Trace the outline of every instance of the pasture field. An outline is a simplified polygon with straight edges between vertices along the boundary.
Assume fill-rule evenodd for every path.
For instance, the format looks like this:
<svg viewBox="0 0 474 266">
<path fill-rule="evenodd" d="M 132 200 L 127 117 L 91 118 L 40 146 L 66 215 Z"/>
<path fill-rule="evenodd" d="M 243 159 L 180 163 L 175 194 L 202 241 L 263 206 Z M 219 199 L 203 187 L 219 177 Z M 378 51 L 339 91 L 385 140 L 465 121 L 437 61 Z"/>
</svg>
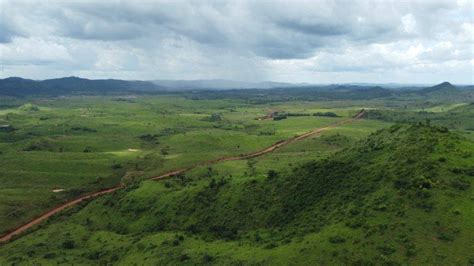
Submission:
<svg viewBox="0 0 474 266">
<path fill-rule="evenodd" d="M 362 264 L 431 263 L 453 262 L 463 264 L 471 260 L 473 214 L 471 209 L 473 190 L 470 179 L 473 163 L 472 104 L 432 103 L 404 100 L 275 101 L 255 103 L 240 98 L 194 99 L 185 95 L 161 95 L 157 96 L 84 96 L 12 99 L 1 103 L 0 160 L 0 232 L 6 232 L 59 204 L 84 194 L 125 183 L 127 188 L 80 204 L 56 215 L 12 242 L 0 247 L 0 264 L 90 264 L 190 264 L 335 264 L 358 262 Z M 226 156 L 237 156 L 257 151 L 283 140 L 351 118 L 362 109 L 367 111 L 363 119 L 328 129 L 315 136 L 284 146 L 260 157 L 202 165 L 182 174 L 160 181 L 145 180 L 164 173 Z M 274 119 L 257 120 L 272 112 L 279 112 Z"/>
<path fill-rule="evenodd" d="M 366 103 L 352 104 L 348 107 L 336 108 L 313 102 L 289 102 L 254 105 L 238 100 L 193 100 L 175 96 L 138 97 L 75 96 L 54 98 L 5 100 L 0 111 L 0 124 L 12 127 L 12 131 L 0 131 L 0 167 L 2 171 L 0 178 L 0 232 L 5 232 L 60 203 L 83 194 L 114 186 L 121 182 L 132 182 L 161 174 L 174 169 L 191 166 L 197 163 L 225 156 L 233 156 L 252 152 L 293 136 L 346 119 L 359 111 Z M 384 125 L 380 122 L 361 122 L 360 125 L 347 125 L 339 129 L 350 135 L 350 141 L 359 138 Z M 309 116 L 297 116 L 278 121 L 268 120 L 259 121 L 254 119 L 276 109 L 288 112 L 309 114 Z M 294 155 L 285 154 L 275 155 L 290 161 L 297 161 L 307 154 L 302 143 L 283 149 L 293 149 Z M 313 112 L 333 112 L 341 117 L 326 117 L 312 116 Z M 326 154 L 332 150 L 321 149 L 321 154 Z M 321 156 L 315 152 L 311 158 Z M 349 127 L 357 127 L 350 132 Z"/>
<path fill-rule="evenodd" d="M 382 263 L 433 264 L 441 261 L 465 264 L 471 260 L 473 213 L 471 207 L 473 191 L 468 176 L 455 174 L 451 169 L 471 169 L 474 157 L 465 155 L 474 149 L 474 143 L 435 127 L 421 126 L 401 127 L 396 125 L 377 133 L 367 140 L 360 141 L 361 133 L 374 126 L 384 127 L 372 121 L 359 121 L 338 130 L 328 131 L 320 136 L 302 141 L 255 159 L 220 163 L 207 167 L 197 168 L 183 175 L 163 181 L 144 181 L 117 192 L 77 206 L 39 226 L 31 233 L 5 246 L 0 252 L 4 263 L 79 264 L 95 263 L 127 265 L 134 264 L 282 264 L 298 263 L 337 264 L 357 261 L 364 264 Z M 414 184 L 390 179 L 393 173 L 405 173 L 408 180 L 413 179 Z M 434 165 L 439 171 L 421 179 L 420 175 L 428 165 Z M 340 162 L 351 161 L 358 157 L 364 158 L 355 169 Z M 313 177 L 315 170 L 328 177 L 321 180 Z M 425 154 L 434 140 L 437 144 L 434 151 Z M 409 166 L 411 158 L 422 158 L 417 164 Z M 301 151 L 309 161 L 294 159 L 301 157 Z M 394 160 L 391 151 L 402 156 Z M 269 170 L 276 169 L 276 175 L 272 177 Z M 431 188 L 420 188 L 420 184 Z"/>
</svg>

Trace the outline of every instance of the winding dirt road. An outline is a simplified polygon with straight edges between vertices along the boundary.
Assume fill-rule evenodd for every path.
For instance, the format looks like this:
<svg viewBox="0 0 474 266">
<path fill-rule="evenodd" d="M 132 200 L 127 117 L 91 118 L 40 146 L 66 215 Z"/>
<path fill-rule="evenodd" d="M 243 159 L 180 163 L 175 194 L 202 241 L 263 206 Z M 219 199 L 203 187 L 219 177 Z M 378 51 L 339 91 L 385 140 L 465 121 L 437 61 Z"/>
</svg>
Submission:
<svg viewBox="0 0 474 266">
<path fill-rule="evenodd" d="M 191 167 L 175 170 L 162 175 L 150 178 L 150 180 L 159 180 L 168 178 L 185 172 L 197 167 L 219 162 L 239 160 L 258 157 L 271 152 L 281 147 L 296 141 L 299 141 L 318 134 L 328 129 L 352 122 L 363 117 L 365 110 L 361 110 L 358 114 L 351 118 L 331 125 L 313 130 L 301 135 L 282 141 L 276 143 L 262 150 L 247 154 L 231 157 L 225 157 L 203 162 Z M 125 187 L 124 183 L 117 186 L 89 194 L 85 195 L 62 204 L 42 214 L 36 218 L 25 224 L 24 224 L 17 228 L 0 237 L 0 243 L 4 243 L 9 241 L 16 236 L 41 223 L 50 217 L 58 213 L 67 208 L 77 205 L 83 201 L 98 197 L 102 195 L 111 193 Z"/>
</svg>

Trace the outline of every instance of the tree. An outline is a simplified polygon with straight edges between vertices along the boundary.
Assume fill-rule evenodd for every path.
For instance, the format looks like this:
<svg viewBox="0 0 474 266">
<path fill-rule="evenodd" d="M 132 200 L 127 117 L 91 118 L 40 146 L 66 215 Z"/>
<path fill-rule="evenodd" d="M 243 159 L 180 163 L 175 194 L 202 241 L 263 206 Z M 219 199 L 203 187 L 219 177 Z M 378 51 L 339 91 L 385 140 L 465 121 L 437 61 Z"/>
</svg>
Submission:
<svg viewBox="0 0 474 266">
<path fill-rule="evenodd" d="M 251 159 L 247 160 L 247 165 L 249 170 L 248 171 L 249 176 L 255 176 L 256 174 L 256 170 L 255 166 L 256 162 L 254 159 Z"/>
<path fill-rule="evenodd" d="M 275 170 L 271 169 L 270 169 L 267 174 L 267 179 L 271 180 L 276 178 L 278 175 L 278 174 Z"/>
</svg>

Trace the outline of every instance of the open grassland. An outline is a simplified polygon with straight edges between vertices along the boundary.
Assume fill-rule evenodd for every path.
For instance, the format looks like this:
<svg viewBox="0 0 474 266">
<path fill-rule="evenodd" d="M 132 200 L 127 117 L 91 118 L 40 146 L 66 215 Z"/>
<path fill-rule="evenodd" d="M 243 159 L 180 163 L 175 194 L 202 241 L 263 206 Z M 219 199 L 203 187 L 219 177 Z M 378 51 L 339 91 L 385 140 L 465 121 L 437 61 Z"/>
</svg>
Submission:
<svg viewBox="0 0 474 266">
<path fill-rule="evenodd" d="M 463 265 L 472 263 L 474 213 L 472 208 L 474 164 L 474 143 L 460 134 L 449 132 L 444 128 L 422 124 L 407 126 L 382 124 L 376 121 L 360 121 L 324 133 L 320 136 L 302 141 L 255 159 L 221 163 L 199 168 L 165 181 L 146 181 L 74 208 L 54 218 L 31 233 L 3 247 L 0 251 L 0 263 L 83 264 L 94 263 L 135 264 L 269 264 L 273 265 L 304 264 L 448 264 Z M 368 135 L 369 129 L 387 126 L 384 130 Z"/>
<path fill-rule="evenodd" d="M 473 105 L 462 103 L 435 103 L 412 101 L 359 100 L 255 102 L 239 99 L 197 99 L 175 96 L 93 96 L 76 96 L 38 99 L 10 99 L 0 102 L 0 170 L 0 232 L 5 232 L 60 203 L 83 194 L 124 183 L 126 188 L 80 204 L 55 216 L 14 241 L 0 248 L 0 264 L 148 264 L 329 264 L 459 264 L 473 264 L 474 214 L 473 210 L 474 140 L 471 128 Z M 204 165 L 162 181 L 144 180 L 167 172 L 225 156 L 236 156 L 256 151 L 283 140 L 348 119 L 362 109 L 369 110 L 365 119 L 331 128 L 315 136 L 295 142 L 257 158 Z M 275 111 L 280 115 L 274 119 L 256 120 Z"/>
<path fill-rule="evenodd" d="M 32 218 L 60 203 L 83 194 L 116 185 L 120 182 L 130 183 L 161 174 L 174 169 L 191 166 L 197 163 L 225 156 L 234 156 L 258 150 L 277 142 L 314 129 L 332 124 L 352 116 L 365 105 L 356 104 L 342 108 L 310 102 L 291 102 L 254 105 L 238 100 L 195 100 L 171 96 L 147 97 L 96 97 L 79 96 L 69 97 L 6 101 L 1 105 L 6 108 L 0 109 L 0 125 L 4 126 L 4 130 L 0 130 L 0 167 L 2 171 L 0 178 L 0 232 L 4 232 Z M 311 139 L 287 148 L 265 162 L 255 165 L 264 173 L 269 165 L 278 164 L 279 160 L 285 161 L 284 165 L 295 162 L 308 154 L 308 159 L 321 157 L 383 126 L 383 122 L 364 122 L 357 126 L 345 125 L 331 131 L 341 130 L 344 137 L 335 137 L 334 143 L 340 138 L 343 143 L 321 144 L 318 153 L 304 147 Z M 306 115 L 289 117 L 280 121 L 268 120 L 259 121 L 254 119 L 272 111 L 277 110 Z M 317 112 L 335 112 L 337 117 L 312 116 Z M 267 167 L 261 168 L 266 163 Z"/>
</svg>

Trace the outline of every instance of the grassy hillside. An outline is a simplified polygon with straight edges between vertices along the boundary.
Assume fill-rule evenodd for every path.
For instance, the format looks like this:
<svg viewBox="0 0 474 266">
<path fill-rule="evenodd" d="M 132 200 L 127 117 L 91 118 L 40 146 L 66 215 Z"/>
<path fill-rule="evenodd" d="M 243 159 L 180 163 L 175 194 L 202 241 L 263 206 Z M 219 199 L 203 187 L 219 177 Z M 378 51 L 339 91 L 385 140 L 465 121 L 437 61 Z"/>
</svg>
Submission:
<svg viewBox="0 0 474 266">
<path fill-rule="evenodd" d="M 370 264 L 448 264 L 465 265 L 474 263 L 474 211 L 472 207 L 474 196 L 472 181 L 474 174 L 474 143 L 465 138 L 442 127 L 416 124 L 409 126 L 396 125 L 377 132 L 347 148 L 318 160 L 282 168 L 278 171 L 268 171 L 266 175 L 252 174 L 252 161 L 246 164 L 247 177 L 236 178 L 228 171 L 224 176 L 213 168 L 200 169 L 171 180 L 157 182 L 147 181 L 91 202 L 55 218 L 38 230 L 0 248 L 0 264 L 17 263 L 66 263 L 83 264 L 87 263 L 150 264 L 198 264 L 205 263 L 228 264 Z M 234 172 L 242 173 L 241 167 Z"/>
<path fill-rule="evenodd" d="M 459 103 L 455 104 L 446 104 L 436 105 L 430 108 L 424 108 L 419 110 L 415 109 L 408 110 L 398 109 L 389 109 L 369 110 L 365 116 L 365 118 L 385 121 L 388 122 L 424 122 L 428 121 L 433 124 L 447 127 L 450 129 L 474 131 L 474 103 Z"/>
<path fill-rule="evenodd" d="M 276 104 L 264 104 L 256 106 L 237 100 L 189 100 L 182 97 L 163 96 L 145 97 L 138 96 L 118 97 L 80 97 L 16 99 L 5 99 L 0 97 L 0 211 L 0 234 L 25 222 L 60 203 L 83 194 L 117 185 L 121 181 L 127 182 L 158 175 L 171 170 L 190 166 L 200 162 L 230 155 L 237 155 L 258 150 L 284 139 L 349 118 L 360 110 L 362 106 L 336 107 L 341 105 L 324 107 L 321 103 L 299 102 L 288 102 Z M 266 114 L 271 108 L 296 113 L 307 113 L 309 116 L 295 116 L 279 121 L 267 120 L 258 122 L 255 118 Z M 359 138 L 386 124 L 373 120 L 369 126 L 357 130 Z M 312 116 L 313 112 L 336 112 L 339 117 L 326 117 Z"/>
</svg>

